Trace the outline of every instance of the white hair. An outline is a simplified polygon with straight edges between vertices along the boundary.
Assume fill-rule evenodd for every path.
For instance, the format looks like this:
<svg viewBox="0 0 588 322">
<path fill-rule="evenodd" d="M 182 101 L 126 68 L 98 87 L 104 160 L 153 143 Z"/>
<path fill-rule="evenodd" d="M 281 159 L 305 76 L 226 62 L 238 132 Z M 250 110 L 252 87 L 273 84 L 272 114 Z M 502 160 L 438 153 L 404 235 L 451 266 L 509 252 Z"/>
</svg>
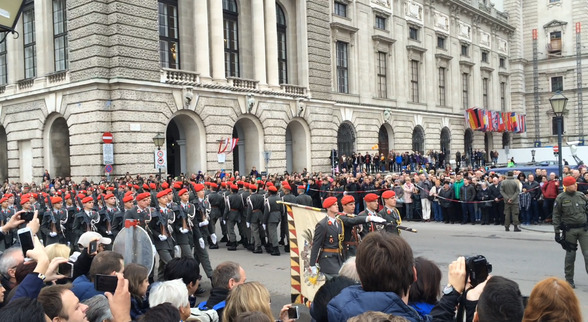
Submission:
<svg viewBox="0 0 588 322">
<path fill-rule="evenodd" d="M 150 292 L 149 299 L 149 303 L 150 307 L 154 307 L 158 305 L 166 302 L 171 304 L 178 309 L 185 306 L 189 305 L 189 296 L 187 287 L 181 279 L 176 279 L 155 284 L 152 288 Z"/>
</svg>

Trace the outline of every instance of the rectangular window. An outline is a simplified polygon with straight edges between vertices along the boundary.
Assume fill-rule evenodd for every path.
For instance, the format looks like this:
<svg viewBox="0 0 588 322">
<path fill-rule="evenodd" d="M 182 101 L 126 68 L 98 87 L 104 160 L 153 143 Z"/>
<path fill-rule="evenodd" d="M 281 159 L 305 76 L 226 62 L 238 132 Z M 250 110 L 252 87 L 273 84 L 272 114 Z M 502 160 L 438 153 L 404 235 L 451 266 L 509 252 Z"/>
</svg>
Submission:
<svg viewBox="0 0 588 322">
<path fill-rule="evenodd" d="M 415 27 L 409 27 L 409 38 L 414 40 L 418 40 L 418 37 L 419 29 Z"/>
<path fill-rule="evenodd" d="M 501 107 L 501 111 L 504 112 L 506 111 L 506 84 L 505 82 L 501 82 L 500 85 L 500 93 Z"/>
<path fill-rule="evenodd" d="M 377 64 L 378 94 L 378 98 L 387 98 L 387 53 L 383 52 L 378 52 L 377 57 Z"/>
<path fill-rule="evenodd" d="M 25 78 L 27 79 L 36 77 L 36 48 L 35 25 L 35 15 L 33 3 L 31 0 L 31 5 L 24 8 L 22 13 L 23 23 L 23 34 L 24 56 Z"/>
<path fill-rule="evenodd" d="M 552 135 L 557 135 L 558 133 L 558 125 L 557 127 L 558 121 L 557 123 L 558 117 L 553 116 L 555 117 L 552 117 Z M 562 115 L 561 120 L 562 125 L 561 123 L 562 132 L 563 132 L 565 128 L 564 125 L 564 119 Z"/>
<path fill-rule="evenodd" d="M 6 41 L 2 41 L 1 43 L 0 41 L 0 85 L 6 85 L 7 83 L 7 54 Z"/>
<path fill-rule="evenodd" d="M 506 68 L 506 59 L 504 58 L 500 58 L 499 61 L 499 67 L 502 68 Z"/>
<path fill-rule="evenodd" d="M 53 0 L 53 20 L 54 42 L 54 55 L 55 71 L 62 71 L 68 69 L 68 49 L 66 8 L 66 0 Z"/>
<path fill-rule="evenodd" d="M 481 56 L 481 61 L 485 63 L 488 63 L 488 52 L 482 51 Z"/>
<path fill-rule="evenodd" d="M 411 60 L 411 101 L 417 103 L 419 102 L 419 61 L 413 60 Z"/>
<path fill-rule="evenodd" d="M 468 57 L 469 55 L 469 46 L 465 44 L 462 44 L 461 47 L 461 56 L 464 56 Z"/>
<path fill-rule="evenodd" d="M 437 48 L 444 49 L 446 49 L 445 44 L 446 40 L 445 37 L 442 37 L 438 36 L 437 39 Z"/>
<path fill-rule="evenodd" d="M 489 79 L 487 78 L 483 78 L 482 81 L 482 86 L 483 104 L 483 108 L 488 108 L 489 106 L 489 99 L 488 95 L 489 89 Z"/>
<path fill-rule="evenodd" d="M 469 74 L 467 73 L 462 73 L 462 102 L 464 110 L 469 108 Z"/>
<path fill-rule="evenodd" d="M 240 77 L 240 62 L 239 41 L 238 18 L 237 10 L 230 10 L 223 10 L 223 15 L 224 48 L 225 58 L 225 77 Z"/>
<path fill-rule="evenodd" d="M 379 29 L 386 30 L 386 17 L 381 16 L 377 15 L 376 14 L 375 21 L 375 27 Z"/>
<path fill-rule="evenodd" d="M 180 69 L 179 44 L 178 13 L 177 1 L 159 1 L 159 29 L 160 51 L 160 56 L 161 66 L 165 68 Z"/>
<path fill-rule="evenodd" d="M 339 41 L 336 42 L 337 76 L 337 80 L 338 92 L 343 93 L 349 93 L 349 88 L 348 65 L 348 43 Z"/>
<path fill-rule="evenodd" d="M 286 30 L 286 26 L 278 24 L 277 30 L 278 44 L 278 52 L 279 84 L 288 84 L 287 61 L 287 45 Z"/>
<path fill-rule="evenodd" d="M 564 91 L 563 90 L 563 76 L 559 76 L 557 77 L 551 77 L 551 86 L 552 92 Z"/>
<path fill-rule="evenodd" d="M 439 105 L 442 106 L 446 106 L 446 97 L 445 78 L 446 74 L 445 72 L 445 68 L 440 66 L 439 71 L 439 76 L 438 74 L 439 80 L 438 79 L 439 85 L 439 89 L 438 93 L 439 97 Z"/>
<path fill-rule="evenodd" d="M 562 46 L 562 44 L 561 31 L 555 31 L 550 33 L 550 41 L 548 45 L 548 52 L 551 54 L 561 54 Z"/>
<path fill-rule="evenodd" d="M 334 4 L 334 14 L 338 16 L 345 17 L 347 17 L 347 6 L 346 4 L 341 2 L 335 1 Z"/>
</svg>

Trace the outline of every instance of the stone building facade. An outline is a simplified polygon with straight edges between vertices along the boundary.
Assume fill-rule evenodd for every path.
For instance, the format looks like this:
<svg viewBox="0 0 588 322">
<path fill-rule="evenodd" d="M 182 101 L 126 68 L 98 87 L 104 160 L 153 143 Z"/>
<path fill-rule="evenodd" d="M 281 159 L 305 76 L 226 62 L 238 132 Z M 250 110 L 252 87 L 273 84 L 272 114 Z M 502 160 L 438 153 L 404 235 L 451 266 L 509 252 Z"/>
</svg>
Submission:
<svg viewBox="0 0 588 322">
<path fill-rule="evenodd" d="M 528 127 L 526 135 L 519 136 L 518 146 L 532 146 L 537 143 L 543 146 L 557 145 L 557 126 L 549 100 L 558 90 L 569 99 L 563 123 L 564 136 L 567 141 L 585 140 L 588 126 L 583 124 L 587 115 L 588 99 L 588 76 L 580 77 L 588 72 L 588 29 L 588 2 L 579 0 L 547 0 L 543 1 L 523 0 L 505 0 L 504 8 L 510 15 L 509 21 L 516 29 L 511 38 L 510 59 L 512 105 L 526 112 Z M 578 68 L 578 37 L 580 41 L 580 68 Z M 579 93 L 582 88 L 583 95 Z M 580 37 L 576 31 L 580 31 Z"/>
<path fill-rule="evenodd" d="M 0 50 L 0 178 L 21 181 L 38 180 L 46 168 L 51 174 L 93 179 L 104 175 L 102 133 L 112 132 L 114 153 L 113 175 L 154 173 L 154 138 L 159 132 L 166 136 L 167 174 L 227 169 L 248 173 L 252 166 L 269 171 L 330 171 L 330 151 L 337 148 L 340 154 L 373 151 L 375 144 L 383 151 L 443 150 L 453 155 L 458 151 L 501 148 L 503 134 L 474 132 L 465 128 L 464 108 L 474 106 L 506 111 L 514 109 L 508 89 L 511 85 L 510 38 L 515 31 L 507 17 L 482 0 L 276 0 L 139 0 L 28 0 L 17 28 L 19 38 L 8 35 Z M 219 163 L 218 148 L 226 138 L 240 138 L 234 151 Z"/>
</svg>

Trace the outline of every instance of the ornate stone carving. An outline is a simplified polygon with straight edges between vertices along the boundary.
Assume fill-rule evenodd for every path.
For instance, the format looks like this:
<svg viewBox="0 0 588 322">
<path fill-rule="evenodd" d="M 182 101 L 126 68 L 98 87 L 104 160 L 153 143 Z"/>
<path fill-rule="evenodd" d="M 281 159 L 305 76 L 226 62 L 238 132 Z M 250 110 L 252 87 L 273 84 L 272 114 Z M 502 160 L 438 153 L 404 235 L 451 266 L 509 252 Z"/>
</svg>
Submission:
<svg viewBox="0 0 588 322">
<path fill-rule="evenodd" d="M 440 12 L 436 11 L 434 11 L 434 24 L 435 30 L 441 31 L 442 32 L 449 33 L 449 17 L 446 15 Z"/>
<path fill-rule="evenodd" d="M 405 9 L 405 16 L 407 20 L 413 21 L 418 23 L 421 24 L 423 23 L 423 6 L 419 3 L 409 0 L 406 2 Z"/>
<path fill-rule="evenodd" d="M 497 36 L 498 47 L 498 51 L 505 54 L 508 54 L 508 44 L 506 40 L 502 38 L 498 37 Z"/>
<path fill-rule="evenodd" d="M 387 8 L 390 8 L 391 6 L 390 0 L 371 0 L 371 3 L 377 5 Z"/>
<path fill-rule="evenodd" d="M 461 39 L 466 40 L 471 42 L 472 36 L 471 38 L 472 26 L 464 22 L 460 21 L 459 24 L 458 33 L 458 37 Z"/>
<path fill-rule="evenodd" d="M 489 33 L 482 30 L 479 31 L 480 37 L 480 46 L 488 48 L 492 47 L 491 46 L 491 37 L 490 33 Z"/>
</svg>

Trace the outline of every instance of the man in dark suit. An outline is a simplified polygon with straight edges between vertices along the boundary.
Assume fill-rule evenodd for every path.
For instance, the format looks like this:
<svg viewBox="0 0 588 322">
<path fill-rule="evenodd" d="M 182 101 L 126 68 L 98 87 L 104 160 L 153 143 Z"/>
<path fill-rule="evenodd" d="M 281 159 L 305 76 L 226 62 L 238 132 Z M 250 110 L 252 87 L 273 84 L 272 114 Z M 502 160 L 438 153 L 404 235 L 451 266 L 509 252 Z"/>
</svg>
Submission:
<svg viewBox="0 0 588 322">
<path fill-rule="evenodd" d="M 296 195 L 295 203 L 307 206 L 312 206 L 312 198 L 308 195 L 305 194 L 305 187 L 304 185 L 300 185 L 297 187 L 298 193 L 297 197 Z"/>
<path fill-rule="evenodd" d="M 343 262 L 342 243 L 344 238 L 343 231 L 343 221 L 336 216 L 338 213 L 337 197 L 329 197 L 323 202 L 323 206 L 327 211 L 327 216 L 317 223 L 314 233 L 310 259 L 311 270 L 313 275 L 317 275 L 317 263 L 319 264 L 321 273 L 323 273 L 328 280 L 338 275 L 339 270 Z"/>
</svg>

